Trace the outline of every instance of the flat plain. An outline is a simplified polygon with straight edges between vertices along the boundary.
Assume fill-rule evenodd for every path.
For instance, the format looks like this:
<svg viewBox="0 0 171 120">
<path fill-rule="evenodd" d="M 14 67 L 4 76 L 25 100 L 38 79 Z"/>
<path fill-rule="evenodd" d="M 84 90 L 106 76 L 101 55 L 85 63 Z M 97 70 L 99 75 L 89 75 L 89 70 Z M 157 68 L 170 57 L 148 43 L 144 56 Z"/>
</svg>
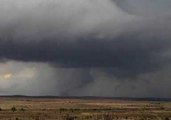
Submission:
<svg viewBox="0 0 171 120">
<path fill-rule="evenodd" d="M 99 98 L 101 99 L 95 98 L 41 98 L 21 97 L 0 97 L 0 120 L 171 120 L 171 102 L 169 101 L 159 101 L 139 100 L 116 99 Z"/>
</svg>

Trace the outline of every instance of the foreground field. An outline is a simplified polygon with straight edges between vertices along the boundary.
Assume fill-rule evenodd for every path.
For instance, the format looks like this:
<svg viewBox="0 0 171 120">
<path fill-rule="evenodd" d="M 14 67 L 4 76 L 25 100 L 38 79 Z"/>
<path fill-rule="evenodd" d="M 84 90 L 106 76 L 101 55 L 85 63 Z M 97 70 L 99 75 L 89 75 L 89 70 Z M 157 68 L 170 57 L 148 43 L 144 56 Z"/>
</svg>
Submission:
<svg viewBox="0 0 171 120">
<path fill-rule="evenodd" d="M 60 99 L 55 98 L 51 99 L 45 98 L 23 98 L 25 97 L 17 98 L 13 98 L 1 97 L 0 100 L 0 120 L 171 120 L 171 102 L 164 102 L 142 101 L 122 100 L 102 99 Z"/>
</svg>

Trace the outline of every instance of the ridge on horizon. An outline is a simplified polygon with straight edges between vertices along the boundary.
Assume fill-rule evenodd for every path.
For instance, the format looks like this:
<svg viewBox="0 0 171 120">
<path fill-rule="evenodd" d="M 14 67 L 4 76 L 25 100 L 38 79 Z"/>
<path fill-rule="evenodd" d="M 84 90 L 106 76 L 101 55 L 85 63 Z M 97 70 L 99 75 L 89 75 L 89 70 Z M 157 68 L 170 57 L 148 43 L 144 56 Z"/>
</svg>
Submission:
<svg viewBox="0 0 171 120">
<path fill-rule="evenodd" d="M 106 99 L 121 100 L 126 100 L 135 101 L 133 100 L 138 101 L 171 101 L 171 98 L 166 98 L 150 97 L 111 97 L 95 96 L 62 96 L 46 95 L 38 96 L 22 95 L 0 95 L 0 97 L 4 97 L 15 98 L 48 98 L 52 99 L 52 98 L 67 99 Z"/>
</svg>

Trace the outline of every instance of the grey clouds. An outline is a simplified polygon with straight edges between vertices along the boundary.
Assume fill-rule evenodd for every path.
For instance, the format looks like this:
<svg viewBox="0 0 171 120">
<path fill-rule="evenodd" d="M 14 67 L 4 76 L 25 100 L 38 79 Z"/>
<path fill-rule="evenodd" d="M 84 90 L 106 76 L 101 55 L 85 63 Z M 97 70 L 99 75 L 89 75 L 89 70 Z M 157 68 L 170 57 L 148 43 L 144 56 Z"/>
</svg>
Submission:
<svg viewBox="0 0 171 120">
<path fill-rule="evenodd" d="M 31 63 L 34 64 L 30 66 L 44 66 L 44 70 L 48 73 L 42 78 L 42 73 L 39 67 L 35 68 L 38 73 L 30 78 L 38 86 L 42 86 L 50 82 L 50 87 L 40 87 L 38 94 L 72 95 L 119 96 L 130 96 L 145 97 L 143 96 L 171 97 L 170 93 L 165 93 L 169 91 L 168 85 L 170 84 L 169 78 L 170 62 L 170 51 L 171 45 L 170 41 L 171 37 L 170 33 L 171 29 L 171 19 L 170 10 L 171 2 L 168 0 L 122 0 L 72 0 L 68 1 L 64 0 L 34 0 L 26 1 L 18 0 L 14 1 L 10 0 L 0 0 L 0 53 L 0 57 L 3 64 L 8 64 L 11 60 L 13 64 L 18 64 L 19 61 L 26 66 Z M 32 94 L 26 91 L 28 90 L 21 87 L 21 89 L 16 90 L 16 94 Z M 166 91 L 161 91 L 156 95 L 155 91 L 159 91 L 159 87 L 165 87 Z M 37 91 L 36 86 L 30 91 Z M 70 83 L 70 87 L 66 88 L 64 87 Z M 7 86 L 4 91 L 10 91 Z M 29 86 L 29 84 L 21 84 L 23 86 Z M 167 84 L 161 84 L 164 80 Z M 139 87 L 140 84 L 145 87 Z M 110 88 L 106 90 L 105 88 Z"/>
</svg>

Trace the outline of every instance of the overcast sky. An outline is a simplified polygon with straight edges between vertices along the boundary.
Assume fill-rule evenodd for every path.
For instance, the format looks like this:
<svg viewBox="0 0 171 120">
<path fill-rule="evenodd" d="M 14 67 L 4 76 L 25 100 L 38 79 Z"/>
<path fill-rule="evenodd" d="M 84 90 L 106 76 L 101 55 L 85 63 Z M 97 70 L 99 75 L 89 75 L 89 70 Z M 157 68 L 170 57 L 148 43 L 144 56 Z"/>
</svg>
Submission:
<svg viewBox="0 0 171 120">
<path fill-rule="evenodd" d="M 170 77 L 171 65 L 171 0 L 31 0 L 27 1 L 21 0 L 0 0 L 0 88 L 0 95 L 47 95 L 70 96 L 99 96 L 122 97 L 171 97 L 170 87 L 171 83 Z"/>
</svg>

